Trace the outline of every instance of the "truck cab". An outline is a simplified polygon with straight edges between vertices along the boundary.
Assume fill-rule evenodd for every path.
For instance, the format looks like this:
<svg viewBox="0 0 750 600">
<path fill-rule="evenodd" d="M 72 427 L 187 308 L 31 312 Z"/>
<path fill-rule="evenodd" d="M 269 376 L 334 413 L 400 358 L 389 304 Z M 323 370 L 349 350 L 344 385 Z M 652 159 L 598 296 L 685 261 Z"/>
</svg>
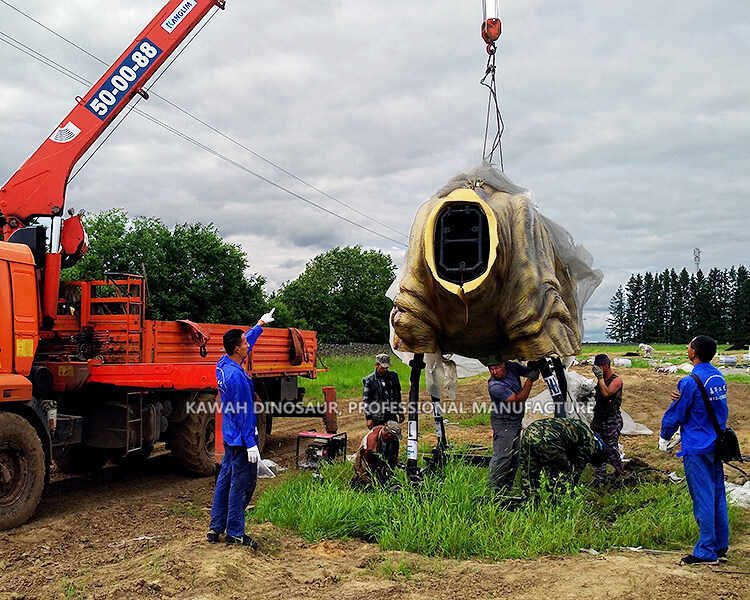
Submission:
<svg viewBox="0 0 750 600">
<path fill-rule="evenodd" d="M 3 510 L 0 516 L 0 528 L 13 527 L 26 521 L 33 513 L 40 499 L 49 476 L 50 458 L 50 442 L 49 429 L 41 402 L 34 395 L 34 377 L 40 374 L 33 365 L 35 355 L 39 342 L 39 303 L 35 262 L 31 249 L 23 244 L 0 242 L 0 431 L 4 432 L 0 451 L 0 506 Z"/>
</svg>

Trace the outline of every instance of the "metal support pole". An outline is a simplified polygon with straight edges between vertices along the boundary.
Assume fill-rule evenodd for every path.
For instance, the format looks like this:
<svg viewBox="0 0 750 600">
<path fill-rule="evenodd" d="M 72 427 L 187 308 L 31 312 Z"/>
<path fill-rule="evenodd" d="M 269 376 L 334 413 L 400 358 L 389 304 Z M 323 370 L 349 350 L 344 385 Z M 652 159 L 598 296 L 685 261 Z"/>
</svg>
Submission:
<svg viewBox="0 0 750 600">
<path fill-rule="evenodd" d="M 433 412 L 437 438 L 437 446 L 444 449 L 447 448 L 447 440 L 442 410 L 440 403 L 440 398 L 432 396 L 431 398 L 433 407 Z"/>
<path fill-rule="evenodd" d="M 418 453 L 418 420 L 419 392 L 421 373 L 425 367 L 424 354 L 418 352 L 409 363 L 411 368 L 409 397 L 408 406 L 408 427 L 407 450 L 407 461 L 406 470 L 409 481 L 416 482 L 420 480 L 420 473 L 417 465 Z"/>
<path fill-rule="evenodd" d="M 557 378 L 562 398 L 559 407 L 560 414 L 558 415 L 558 405 L 556 405 L 556 412 L 555 416 L 558 416 L 565 418 L 568 416 L 566 410 L 566 401 L 568 397 L 567 380 L 565 369 L 560 358 L 558 357 L 552 357 L 552 363 L 554 372 Z"/>
<path fill-rule="evenodd" d="M 539 370 L 550 392 L 551 397 L 554 404 L 554 416 L 557 418 L 566 418 L 565 403 L 565 397 L 558 378 L 559 371 L 562 367 L 561 363 L 559 359 L 545 359 L 547 358 L 536 361 L 535 365 Z M 562 374 L 562 378 L 567 389 L 567 387 L 563 369 Z M 555 364 L 556 360 L 559 366 Z"/>
<path fill-rule="evenodd" d="M 431 396 L 437 439 L 437 443 L 432 452 L 432 462 L 434 467 L 441 467 L 445 465 L 447 459 L 446 452 L 448 444 L 442 410 L 440 403 L 440 398 Z"/>
</svg>

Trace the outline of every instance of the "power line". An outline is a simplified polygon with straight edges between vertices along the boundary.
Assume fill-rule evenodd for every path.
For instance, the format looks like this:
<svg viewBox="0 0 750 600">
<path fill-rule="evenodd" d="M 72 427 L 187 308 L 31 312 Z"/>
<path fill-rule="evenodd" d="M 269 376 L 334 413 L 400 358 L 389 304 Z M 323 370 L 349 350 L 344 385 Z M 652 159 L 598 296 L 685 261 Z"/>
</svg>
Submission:
<svg viewBox="0 0 750 600">
<path fill-rule="evenodd" d="M 370 233 L 404 247 L 407 247 L 404 243 L 356 222 L 325 207 L 267 178 L 184 133 L 178 129 L 160 120 L 146 112 L 136 108 L 134 103 L 114 129 L 110 132 L 105 140 L 109 138 L 130 112 L 134 112 L 186 141 L 241 170 L 282 191 L 322 211 Z M 41 53 L 27 46 L 6 33 L 0 31 L 0 41 L 1 41 L 60 73 L 80 84 L 91 86 L 91 82 Z M 90 155 L 86 162 L 91 159 Z M 79 173 L 80 169 L 73 176 Z"/>
<path fill-rule="evenodd" d="M 208 128 L 213 132 L 302 184 L 327 198 L 382 227 L 408 239 L 408 234 L 398 230 L 380 221 L 331 195 L 323 190 L 301 178 L 292 172 L 270 159 L 262 155 L 241 142 L 163 96 L 155 92 L 150 92 L 154 96 L 191 119 Z M 107 62 L 17 7 L 6 0 L 0 0 L 0 2 L 88 56 L 104 65 L 109 66 Z M 196 34 L 200 32 L 216 14 L 219 11 L 214 11 L 208 20 L 201 27 Z M 173 63 L 186 48 L 185 45 L 171 62 Z M 155 85 L 155 80 L 149 89 Z M 159 76 L 163 75 L 163 71 Z"/>
</svg>

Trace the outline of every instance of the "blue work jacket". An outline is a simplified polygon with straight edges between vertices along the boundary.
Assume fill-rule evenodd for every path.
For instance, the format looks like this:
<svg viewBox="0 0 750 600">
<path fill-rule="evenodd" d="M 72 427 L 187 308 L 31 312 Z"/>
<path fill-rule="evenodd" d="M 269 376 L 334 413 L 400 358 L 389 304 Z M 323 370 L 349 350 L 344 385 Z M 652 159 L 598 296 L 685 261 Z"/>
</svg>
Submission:
<svg viewBox="0 0 750 600">
<path fill-rule="evenodd" d="M 682 449 L 676 456 L 706 454 L 714 452 L 716 433 L 706 409 L 699 387 L 690 375 L 678 381 L 679 398 L 673 402 L 663 417 L 660 436 L 668 441 L 681 426 Z M 699 363 L 694 366 L 693 371 L 703 383 L 715 412 L 719 426 L 724 430 L 728 418 L 727 385 L 720 371 L 709 363 Z"/>
<path fill-rule="evenodd" d="M 217 363 L 216 374 L 221 403 L 222 418 L 222 430 L 224 443 L 230 446 L 250 448 L 258 444 L 255 434 L 256 424 L 256 416 L 254 410 L 254 400 L 255 396 L 253 380 L 245 371 L 242 365 L 238 364 L 225 353 Z M 257 325 L 244 334 L 251 350 L 263 331 L 261 325 Z"/>
</svg>

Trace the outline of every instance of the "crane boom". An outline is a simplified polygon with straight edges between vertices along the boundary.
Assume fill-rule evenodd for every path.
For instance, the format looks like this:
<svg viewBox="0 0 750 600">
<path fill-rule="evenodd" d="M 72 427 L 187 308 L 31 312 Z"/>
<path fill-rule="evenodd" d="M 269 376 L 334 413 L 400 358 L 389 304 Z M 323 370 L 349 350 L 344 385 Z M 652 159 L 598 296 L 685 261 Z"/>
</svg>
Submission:
<svg viewBox="0 0 750 600">
<path fill-rule="evenodd" d="M 80 217 L 75 215 L 63 221 L 66 189 L 71 171 L 77 162 L 137 94 L 147 97 L 144 86 L 191 32 L 214 7 L 225 9 L 226 0 L 170 0 L 83 98 L 77 98 L 77 104 L 55 130 L 0 190 L 0 214 L 1 240 L 27 244 L 32 248 L 37 268 L 41 273 L 41 305 L 42 327 L 50 330 L 56 317 L 61 268 L 74 264 L 87 250 L 86 236 Z M 28 226 L 34 217 L 52 217 L 52 223 L 47 251 L 44 226 Z"/>
<path fill-rule="evenodd" d="M 225 0 L 170 0 L 83 98 L 77 98 L 77 104 L 55 130 L 0 190 L 0 222 L 5 240 L 16 230 L 24 226 L 34 217 L 57 217 L 63 214 L 67 183 L 73 166 L 137 94 L 145 94 L 143 87 L 214 6 L 225 9 Z"/>
</svg>

